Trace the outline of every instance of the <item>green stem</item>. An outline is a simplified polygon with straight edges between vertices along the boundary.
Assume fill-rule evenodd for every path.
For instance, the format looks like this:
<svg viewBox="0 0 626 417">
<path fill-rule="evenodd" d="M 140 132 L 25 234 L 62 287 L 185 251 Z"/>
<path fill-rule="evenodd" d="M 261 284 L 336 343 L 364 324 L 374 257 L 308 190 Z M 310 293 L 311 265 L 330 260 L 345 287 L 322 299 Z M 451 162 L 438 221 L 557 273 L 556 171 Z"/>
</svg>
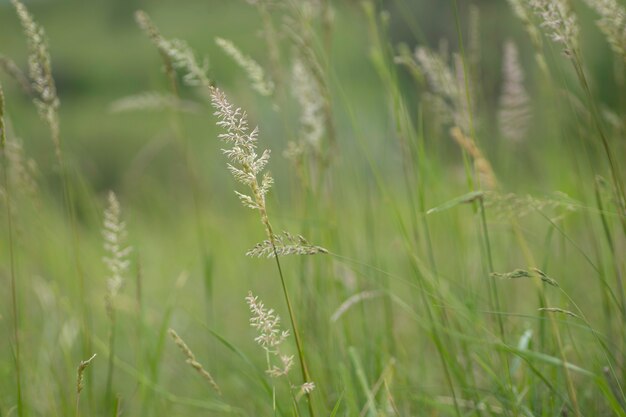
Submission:
<svg viewBox="0 0 626 417">
<path fill-rule="evenodd" d="M 294 312 L 287 289 L 284 277 L 276 248 L 272 239 L 270 239 L 272 246 L 277 267 L 281 281 L 281 285 L 287 306 L 291 324 L 293 329 L 302 374 L 304 383 L 311 382 L 310 375 L 306 363 L 304 355 L 303 346 L 296 322 Z M 306 393 L 309 412 L 311 417 L 315 416 L 312 404 L 310 393 Z"/>
<path fill-rule="evenodd" d="M 8 229 L 11 287 L 11 295 L 15 349 L 16 388 L 17 394 L 17 413 L 19 417 L 26 416 L 22 397 L 21 380 L 20 353 L 19 330 L 19 311 L 17 293 L 16 267 L 15 263 L 14 236 L 13 214 L 11 208 L 11 186 L 9 181 L 8 168 L 8 158 L 6 152 L 6 138 L 3 118 L 4 106 L 4 101 L 1 86 L 0 89 L 0 149 L 3 159 L 2 167 L 4 180 L 6 197 L 7 225 Z"/>
<path fill-rule="evenodd" d="M 109 406 L 113 404 L 113 380 L 114 366 L 113 359 L 115 355 L 115 333 L 116 323 L 115 312 L 113 304 L 113 300 L 109 298 L 108 303 L 110 303 L 108 307 L 109 311 L 110 323 L 109 346 L 109 356 L 107 374 L 106 384 L 105 399 L 105 409 L 108 409 Z"/>
<path fill-rule="evenodd" d="M 578 52 L 575 50 L 572 61 L 580 83 L 585 93 L 595 127 L 600 137 L 603 149 L 607 157 L 616 195 L 619 212 L 619 218 L 624 232 L 626 235 L 626 195 L 622 183 L 618 165 L 614 158 L 612 150 L 601 123 L 598 109 L 594 100 L 592 92 L 584 72 Z"/>
</svg>

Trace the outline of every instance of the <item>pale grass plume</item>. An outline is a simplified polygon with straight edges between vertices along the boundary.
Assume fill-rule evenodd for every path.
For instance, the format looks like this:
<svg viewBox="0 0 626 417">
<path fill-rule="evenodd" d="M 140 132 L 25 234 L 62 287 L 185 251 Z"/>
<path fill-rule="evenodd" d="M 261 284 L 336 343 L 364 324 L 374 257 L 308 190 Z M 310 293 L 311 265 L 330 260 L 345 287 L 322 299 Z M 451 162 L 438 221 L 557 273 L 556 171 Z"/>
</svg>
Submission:
<svg viewBox="0 0 626 417">
<path fill-rule="evenodd" d="M 426 78 L 431 89 L 438 95 L 447 101 L 455 104 L 459 102 L 460 98 L 460 93 L 455 76 L 449 67 L 445 56 L 434 52 L 425 47 L 418 47 L 415 51 L 415 57 Z"/>
<path fill-rule="evenodd" d="M 330 37 L 332 30 L 332 11 L 328 1 L 316 1 L 288 1 L 289 12 L 283 19 L 284 32 L 291 42 L 295 62 L 299 62 L 300 67 L 296 67 L 296 77 L 308 77 L 302 87 L 309 89 L 307 101 L 315 100 L 315 106 L 321 106 L 315 115 L 316 120 L 307 121 L 308 126 L 300 125 L 306 129 L 315 128 L 310 133 L 309 141 L 316 142 L 315 135 L 319 135 L 319 143 L 324 135 L 328 146 L 322 151 L 321 142 L 316 150 L 316 168 L 326 168 L 334 157 L 332 150 L 336 147 L 337 143 L 335 124 L 333 112 L 332 96 L 330 90 L 328 69 L 317 43 L 317 35 L 314 29 L 319 23 L 324 31 L 324 49 L 328 54 L 330 45 Z M 291 85 L 295 94 L 302 94 L 297 87 Z M 309 107 L 311 103 L 304 103 Z M 323 126 L 323 131 L 318 130 Z"/>
<path fill-rule="evenodd" d="M 273 179 L 269 173 L 263 172 L 270 158 L 270 150 L 264 150 L 260 156 L 257 154 L 258 128 L 250 129 L 246 112 L 240 108 L 235 108 L 228 100 L 225 94 L 219 88 L 211 88 L 211 95 L 212 104 L 215 110 L 215 115 L 219 118 L 217 125 L 226 131 L 218 135 L 219 139 L 233 147 L 226 149 L 221 149 L 231 162 L 227 164 L 229 170 L 236 180 L 250 189 L 251 194 L 236 193 L 244 205 L 252 209 L 260 211 L 261 219 L 267 230 L 269 236 L 271 237 L 271 228 L 266 212 L 265 198 L 273 183 Z"/>
<path fill-rule="evenodd" d="M 601 17 L 597 22 L 599 28 L 603 32 L 612 48 L 615 53 L 622 56 L 623 59 L 626 59 L 626 8 L 616 0 L 585 0 L 588 6 L 595 10 Z"/>
<path fill-rule="evenodd" d="M 295 236 L 285 231 L 281 234 L 275 234 L 273 237 L 273 242 L 268 239 L 256 245 L 246 253 L 247 256 L 256 257 L 262 257 L 271 258 L 275 256 L 298 255 L 304 255 L 327 254 L 329 251 L 322 247 L 310 243 L 301 235 Z"/>
<path fill-rule="evenodd" d="M 121 208 L 118 200 L 114 192 L 110 191 L 107 198 L 108 205 L 104 212 L 104 219 L 102 233 L 104 241 L 104 248 L 107 255 L 103 257 L 103 261 L 108 270 L 107 285 L 107 291 L 105 300 L 108 314 L 112 316 L 113 302 L 125 281 L 130 265 L 129 255 L 132 250 L 132 248 L 126 244 L 127 235 L 126 224 L 121 218 Z"/>
<path fill-rule="evenodd" d="M 298 390 L 297 393 L 295 397 L 295 401 L 298 402 L 302 397 L 311 393 L 315 390 L 316 386 L 314 382 L 306 382 L 304 383 L 298 387 L 293 387 Z"/>
<path fill-rule="evenodd" d="M 444 108 L 455 125 L 459 127 L 465 132 L 470 132 L 470 115 L 467 98 L 468 93 L 466 89 L 465 76 L 461 59 L 459 55 L 455 55 L 452 69 L 450 68 L 447 58 L 447 52 L 436 53 L 425 47 L 418 47 L 415 51 L 415 55 L 416 61 L 421 69 L 433 93 L 440 98 L 438 104 Z M 471 89 L 469 92 L 470 101 L 473 101 Z"/>
<path fill-rule="evenodd" d="M 146 12 L 140 10 L 135 13 L 135 18 L 140 28 L 145 32 L 162 55 L 167 67 L 171 67 L 184 71 L 183 79 L 184 83 L 190 86 L 199 87 L 210 87 L 212 83 L 207 75 L 209 67 L 208 59 L 206 57 L 201 64 L 197 60 L 193 51 L 186 42 L 178 39 L 165 39 L 161 34 Z M 170 68 L 165 69 L 169 71 Z"/>
<path fill-rule="evenodd" d="M 186 85 L 197 87 L 206 87 L 212 85 L 207 75 L 209 66 L 208 59 L 204 58 L 202 64 L 199 64 L 192 50 L 186 42 L 178 39 L 169 40 L 163 39 L 161 46 L 162 49 L 171 60 L 174 67 L 185 71 L 183 78 Z"/>
<path fill-rule="evenodd" d="M 183 112 L 192 113 L 198 113 L 200 110 L 200 105 L 192 101 L 186 100 L 182 100 L 173 94 L 164 93 L 153 91 L 147 91 L 118 99 L 110 105 L 110 111 L 116 113 L 134 111 L 159 111 L 172 109 Z"/>
<path fill-rule="evenodd" d="M 261 300 L 250 291 L 245 299 L 251 312 L 250 325 L 257 330 L 257 335 L 254 340 L 267 352 L 267 367 L 266 372 L 269 376 L 274 377 L 286 376 L 294 365 L 294 356 L 286 354 L 280 348 L 290 334 L 288 330 L 283 330 L 280 325 L 281 320 L 279 315 L 272 309 L 267 309 Z"/>
<path fill-rule="evenodd" d="M 34 93 L 34 102 L 39 112 L 40 116 L 49 126 L 53 143 L 58 157 L 60 157 L 61 149 L 59 130 L 58 110 L 60 102 L 58 98 L 55 84 L 52 73 L 48 42 L 43 27 L 36 23 L 26 7 L 18 0 L 10 0 L 15 8 L 20 21 L 28 43 L 29 51 L 28 63 L 31 88 Z"/>
<path fill-rule="evenodd" d="M 296 239 L 289 234 L 280 237 L 274 233 L 267 214 L 266 201 L 266 196 L 274 182 L 273 178 L 268 172 L 264 172 L 270 158 L 270 151 L 266 149 L 261 154 L 257 154 L 258 137 L 259 131 L 257 127 L 250 129 L 246 112 L 230 103 L 223 91 L 215 87 L 211 87 L 211 100 L 218 120 L 217 125 L 225 131 L 218 135 L 219 139 L 232 147 L 221 150 L 231 162 L 226 165 L 236 181 L 246 186 L 250 192 L 246 194 L 235 191 L 243 205 L 254 210 L 258 211 L 268 239 L 269 245 L 262 243 L 258 247 L 259 252 L 252 250 L 253 256 L 262 256 L 264 247 L 274 252 L 274 256 L 282 254 L 297 254 L 322 253 L 325 249 L 311 245 L 301 235 Z"/>
<path fill-rule="evenodd" d="M 197 361 L 195 356 L 191 349 L 187 345 L 184 341 L 177 333 L 175 330 L 170 328 L 168 332 L 170 336 L 173 341 L 178 347 L 187 359 L 186 358 L 186 363 L 190 365 L 198 374 L 208 382 L 211 387 L 215 390 L 218 395 L 223 395 L 220 388 L 210 373 L 204 368 L 202 364 Z"/>
<path fill-rule="evenodd" d="M 510 40 L 505 43 L 504 47 L 502 77 L 502 90 L 499 101 L 498 122 L 498 126 L 503 137 L 513 142 L 519 142 L 526 138 L 531 119 L 530 98 L 524 86 L 524 72 L 519 60 L 519 53 L 517 47 L 513 41 Z"/>
<path fill-rule="evenodd" d="M 274 91 L 274 83 L 268 78 L 260 64 L 249 56 L 242 53 L 240 49 L 236 47 L 232 41 L 218 37 L 215 40 L 217 45 L 229 56 L 237 63 L 239 67 L 243 69 L 252 84 L 251 85 L 253 89 L 263 96 L 271 96 Z"/>
<path fill-rule="evenodd" d="M 159 47 L 163 39 L 163 37 L 158 29 L 149 16 L 145 11 L 141 10 L 137 10 L 135 13 L 135 20 L 140 28 L 151 40 L 155 45 L 155 46 Z"/>
<path fill-rule="evenodd" d="M 152 21 L 148 14 L 141 10 L 135 11 L 135 20 L 140 28 L 148 37 L 159 53 L 164 66 L 164 71 L 169 79 L 170 87 L 176 96 L 178 92 L 178 83 L 176 79 L 176 71 L 172 60 L 168 41 L 162 36 L 158 28 Z M 192 58 L 195 59 L 192 53 Z"/>
<path fill-rule="evenodd" d="M 491 165 L 471 137 L 465 135 L 459 127 L 453 127 L 449 132 L 458 145 L 469 154 L 473 161 L 475 171 L 482 187 L 487 190 L 492 190 L 496 188 L 498 184 L 495 174 Z"/>
<path fill-rule="evenodd" d="M 293 62 L 292 67 L 292 93 L 294 97 L 298 102 L 300 107 L 300 140 L 303 145 L 311 148 L 316 152 L 320 151 L 322 139 L 325 133 L 324 116 L 324 100 L 318 84 L 310 70 L 300 58 L 296 57 Z"/>
<path fill-rule="evenodd" d="M 534 12 L 541 21 L 541 26 L 549 37 L 556 43 L 561 44 L 563 53 L 570 58 L 574 57 L 578 50 L 578 41 L 579 27 L 577 18 L 569 4 L 569 0 L 529 0 L 529 3 Z"/>
</svg>

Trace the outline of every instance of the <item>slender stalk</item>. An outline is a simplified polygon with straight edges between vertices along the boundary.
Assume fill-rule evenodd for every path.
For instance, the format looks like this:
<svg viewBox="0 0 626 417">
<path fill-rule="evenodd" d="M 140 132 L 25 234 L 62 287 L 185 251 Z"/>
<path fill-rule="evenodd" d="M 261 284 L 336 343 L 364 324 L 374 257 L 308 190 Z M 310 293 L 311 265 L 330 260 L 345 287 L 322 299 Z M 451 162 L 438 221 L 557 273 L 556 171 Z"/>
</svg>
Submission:
<svg viewBox="0 0 626 417">
<path fill-rule="evenodd" d="M 626 196 L 622 182 L 618 164 L 615 158 L 609 142 L 604 130 L 596 104 L 584 71 L 578 51 L 574 51 L 572 60 L 577 76 L 585 94 L 595 127 L 600 137 L 602 146 L 608 161 L 617 201 L 617 205 L 619 210 L 619 217 L 624 234 L 626 234 Z"/>
<path fill-rule="evenodd" d="M 304 354 L 303 344 L 301 338 L 296 322 L 295 315 L 287 289 L 278 254 L 273 241 L 272 243 L 275 259 L 281 282 L 281 286 L 287 306 L 291 324 L 294 334 L 302 374 L 304 382 L 309 382 L 312 380 L 309 373 Z M 307 404 L 309 411 L 311 417 L 315 416 L 314 410 L 312 405 L 311 394 L 307 392 L 306 394 L 307 398 Z"/>
<path fill-rule="evenodd" d="M 493 260 L 490 240 L 488 230 L 484 202 L 481 197 L 479 200 L 482 230 L 488 262 L 488 266 L 491 273 L 495 270 Z M 498 291 L 492 280 L 489 280 L 489 286 L 493 299 L 495 309 L 499 312 L 501 307 Z M 504 343 L 504 327 L 502 318 L 500 314 L 497 314 L 498 324 L 501 337 Z"/>
<path fill-rule="evenodd" d="M 63 155 L 60 131 L 58 109 L 60 105 L 51 66 L 51 61 L 47 41 L 43 27 L 37 24 L 28 10 L 20 0 L 11 0 L 16 10 L 17 15 L 21 23 L 29 48 L 29 75 L 35 104 L 40 116 L 48 126 L 60 172 L 66 211 L 70 221 L 71 235 L 71 244 L 74 257 L 74 262 L 79 284 L 79 297 L 81 305 L 81 312 L 83 344 L 83 355 L 87 357 L 87 352 L 91 351 L 88 320 L 88 312 L 85 294 L 84 276 L 80 261 L 79 241 L 75 209 L 70 186 L 68 169 Z M 92 392 L 90 388 L 90 399 Z"/>
<path fill-rule="evenodd" d="M 113 359 L 115 355 L 116 317 L 116 313 L 113 305 L 111 305 L 108 310 L 110 324 L 108 346 L 109 344 L 109 350 L 105 394 L 105 409 L 108 409 L 113 403 L 113 384 L 114 364 Z M 108 301 L 112 303 L 112 299 Z"/>
<path fill-rule="evenodd" d="M 7 221 L 9 249 L 11 287 L 11 299 L 13 334 L 15 346 L 14 355 L 16 375 L 17 411 L 18 417 L 25 416 L 25 410 L 22 395 L 20 345 L 19 330 L 19 312 L 17 288 L 17 276 L 15 258 L 15 246 L 13 211 L 11 208 L 12 200 L 12 189 L 9 178 L 8 171 L 8 159 L 6 151 L 6 137 L 4 119 L 5 107 L 3 91 L 0 84 L 0 152 L 2 159 L 2 167 L 6 200 L 5 202 Z"/>
<path fill-rule="evenodd" d="M 580 410 L 574 385 L 569 368 L 567 366 L 567 361 L 565 355 L 563 343 L 557 323 L 552 314 L 548 314 L 548 320 L 555 340 L 557 345 L 557 350 L 563 365 L 563 372 L 569 397 L 576 416 L 581 417 L 582 415 Z M 512 223 L 513 229 L 527 263 L 531 268 L 537 265 L 525 239 L 517 222 L 513 219 Z M 534 280 L 537 286 L 541 307 L 547 306 L 547 300 L 545 294 L 543 285 L 540 280 Z"/>
<path fill-rule="evenodd" d="M 75 417 L 80 417 L 80 394 L 84 387 L 84 373 L 87 367 L 89 366 L 96 356 L 96 354 L 94 354 L 88 359 L 80 362 L 77 371 L 76 395 L 75 408 Z"/>
</svg>

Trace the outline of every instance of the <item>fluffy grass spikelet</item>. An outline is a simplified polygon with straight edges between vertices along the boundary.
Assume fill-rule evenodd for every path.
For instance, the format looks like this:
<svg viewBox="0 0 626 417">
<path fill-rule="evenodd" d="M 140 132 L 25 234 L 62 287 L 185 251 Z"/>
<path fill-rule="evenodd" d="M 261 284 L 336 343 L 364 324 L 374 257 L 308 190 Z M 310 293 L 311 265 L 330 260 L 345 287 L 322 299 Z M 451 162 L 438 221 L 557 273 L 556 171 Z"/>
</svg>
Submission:
<svg viewBox="0 0 626 417">
<path fill-rule="evenodd" d="M 325 132 L 324 123 L 324 100 L 318 84 L 315 80 L 314 76 L 304 63 L 301 58 L 295 58 L 292 67 L 292 90 L 294 98 L 298 101 L 301 110 L 300 117 L 300 124 L 301 128 L 300 135 L 301 143 L 311 147 L 315 150 L 319 151 L 322 138 Z"/>
<path fill-rule="evenodd" d="M 121 288 L 124 282 L 125 276 L 128 271 L 130 264 L 128 257 L 132 249 L 130 246 L 126 246 L 127 231 L 125 222 L 121 220 L 121 208 L 117 198 L 114 192 L 110 191 L 108 195 L 108 206 L 104 213 L 104 220 L 102 232 L 104 240 L 104 248 L 107 255 L 102 258 L 109 272 L 107 279 L 107 304 L 110 304 Z"/>
<path fill-rule="evenodd" d="M 217 45 L 229 56 L 237 63 L 239 67 L 243 69 L 252 83 L 252 88 L 263 96 L 272 96 L 274 89 L 274 83 L 268 79 L 262 67 L 255 60 L 248 56 L 243 54 L 240 49 L 236 47 L 232 41 L 218 37 L 215 40 Z"/>
<path fill-rule="evenodd" d="M 275 256 L 296 255 L 304 255 L 327 254 L 328 252 L 325 248 L 310 244 L 304 237 L 300 235 L 295 236 L 285 230 L 281 235 L 275 234 L 273 243 L 269 240 L 265 240 L 256 245 L 246 253 L 247 256 L 256 257 L 262 257 L 271 258 Z"/>
<path fill-rule="evenodd" d="M 28 63 L 31 90 L 34 94 L 34 102 L 42 119 L 48 124 L 52 134 L 52 139 L 58 157 L 61 153 L 60 146 L 58 113 L 58 109 L 60 104 L 57 94 L 55 83 L 52 74 L 50 54 L 47 39 L 43 27 L 37 24 L 28 10 L 19 0 L 10 0 L 15 8 L 20 21 L 28 43 L 29 52 Z"/>
<path fill-rule="evenodd" d="M 267 309 L 261 301 L 250 290 L 245 299 L 251 312 L 250 325 L 257 330 L 258 334 L 254 340 L 268 353 L 268 362 L 266 372 L 269 376 L 276 377 L 287 375 L 287 374 L 293 366 L 294 360 L 293 356 L 284 354 L 281 350 L 280 347 L 290 334 L 288 330 L 282 330 L 280 326 L 280 316 L 272 309 Z M 273 362 L 270 357 L 274 358 Z"/>
<path fill-rule="evenodd" d="M 250 129 L 248 125 L 247 114 L 240 108 L 235 108 L 228 100 L 224 93 L 219 88 L 211 88 L 211 96 L 212 104 L 215 109 L 215 115 L 219 118 L 217 125 L 226 131 L 218 135 L 219 139 L 233 147 L 221 150 L 232 163 L 228 163 L 228 169 L 237 181 L 250 188 L 251 196 L 235 191 L 244 206 L 257 210 L 261 213 L 262 221 L 267 227 L 269 222 L 265 213 L 265 197 L 273 183 L 273 179 L 269 173 L 264 173 L 261 179 L 259 179 L 270 158 L 270 150 L 264 150 L 260 156 L 256 153 L 258 137 L 258 128 Z"/>
<path fill-rule="evenodd" d="M 29 70 L 29 74 L 33 89 L 37 94 L 36 102 L 40 110 L 44 110 L 49 106 L 57 109 L 59 104 L 54 81 L 51 70 L 51 62 L 48 44 L 44 30 L 41 26 L 36 23 L 26 7 L 18 0 L 11 0 L 16 10 L 28 42 L 29 50 L 28 64 Z"/>
<path fill-rule="evenodd" d="M 470 131 L 470 114 L 467 99 L 468 93 L 466 90 L 465 74 L 460 56 L 455 55 L 452 68 L 448 65 L 446 52 L 442 53 L 436 53 L 424 47 L 418 47 L 415 51 L 415 58 L 431 89 L 436 96 L 440 98 L 439 103 L 448 115 L 448 119 L 452 120 L 454 124 L 462 129 L 466 133 Z M 470 90 L 469 95 L 471 100 L 472 93 Z"/>
<path fill-rule="evenodd" d="M 573 57 L 578 49 L 578 38 L 579 28 L 576 15 L 573 12 L 569 5 L 568 0 L 529 0 L 529 4 L 542 22 L 541 26 L 545 29 L 546 33 L 553 41 L 562 45 L 564 54 L 569 57 Z"/>
<path fill-rule="evenodd" d="M 302 384 L 301 389 L 304 394 L 307 394 L 312 392 L 315 390 L 316 386 L 314 382 L 305 382 L 307 383 Z"/>
<path fill-rule="evenodd" d="M 193 51 L 186 42 L 176 39 L 167 39 L 163 37 L 154 23 L 153 23 L 148 14 L 140 10 L 135 13 L 135 19 L 140 28 L 144 31 L 162 55 L 167 66 L 171 65 L 173 67 L 185 71 L 183 81 L 190 86 L 200 86 L 207 87 L 212 84 L 207 75 L 209 64 L 206 57 L 202 64 L 198 62 Z"/>
<path fill-rule="evenodd" d="M 209 65 L 207 57 L 202 64 L 199 64 L 192 50 L 186 42 L 178 39 L 169 40 L 163 39 L 161 46 L 162 50 L 170 57 L 175 68 L 186 70 L 183 80 L 188 86 L 207 86 L 212 84 L 207 75 Z"/>
<path fill-rule="evenodd" d="M 425 47 L 418 47 L 415 51 L 415 57 L 433 92 L 444 98 L 453 102 L 457 102 L 461 99 L 456 81 L 455 76 L 448 66 L 446 60 L 440 55 L 432 51 Z"/>
<path fill-rule="evenodd" d="M 298 387 L 296 386 L 291 388 L 296 389 L 297 389 L 297 393 L 295 397 L 295 401 L 298 402 L 302 397 L 311 393 L 315 390 L 316 386 L 314 382 L 310 381 L 304 383 Z"/>
</svg>

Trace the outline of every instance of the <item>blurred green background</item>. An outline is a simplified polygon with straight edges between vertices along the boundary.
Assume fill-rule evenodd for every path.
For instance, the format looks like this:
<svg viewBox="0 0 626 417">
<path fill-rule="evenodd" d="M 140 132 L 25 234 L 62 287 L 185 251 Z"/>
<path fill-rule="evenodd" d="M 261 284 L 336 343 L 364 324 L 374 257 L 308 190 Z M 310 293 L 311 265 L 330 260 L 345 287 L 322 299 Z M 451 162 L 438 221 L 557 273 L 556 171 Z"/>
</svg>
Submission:
<svg viewBox="0 0 626 417">
<path fill-rule="evenodd" d="M 310 231 L 309 239 L 341 256 L 323 258 L 317 274 L 296 277 L 294 271 L 308 271 L 306 262 L 291 258 L 284 261 L 304 311 L 312 312 L 305 325 L 315 337 L 323 335 L 323 347 L 311 354 L 314 364 L 332 375 L 326 354 L 346 359 L 345 346 L 356 345 L 365 359 L 367 375 L 374 380 L 385 363 L 380 358 L 388 331 L 379 304 L 347 324 L 328 324 L 328 317 L 347 297 L 360 290 L 377 289 L 387 278 L 398 295 L 412 294 L 416 289 L 407 283 L 412 274 L 399 224 L 413 215 L 403 183 L 402 156 L 387 91 L 370 60 L 372 42 L 360 0 L 332 1 L 335 22 L 329 72 L 339 147 L 332 173 L 335 188 L 327 208 L 309 211 L 291 164 L 281 155 L 298 130 L 298 106 L 277 109 L 271 99 L 255 94 L 242 70 L 215 45 L 215 37 L 228 38 L 263 66 L 269 65 L 260 17 L 255 7 L 242 0 L 82 1 L 38 1 L 26 3 L 38 22 L 46 29 L 60 101 L 61 134 L 67 160 L 74 175 L 82 259 L 88 280 L 87 301 L 95 315 L 93 332 L 101 343 L 108 332 L 104 312 L 105 273 L 99 232 L 106 192 L 113 189 L 119 196 L 133 247 L 133 274 L 142 275 L 147 323 L 133 323 L 135 284 L 129 283 L 121 301 L 120 357 L 141 370 L 143 352 L 133 337 L 146 331 L 147 363 L 156 358 L 164 342 L 158 338 L 160 326 L 172 326 L 189 339 L 231 392 L 247 392 L 246 365 L 238 362 L 206 331 L 209 326 L 242 348 L 262 368 L 263 357 L 248 327 L 248 311 L 242 299 L 251 287 L 287 318 L 271 262 L 243 257 L 244 252 L 265 237 L 256 215 L 241 207 L 232 190 L 237 187 L 225 167 L 214 116 L 205 96 L 195 89 L 181 88 L 183 98 L 198 104 L 181 118 L 198 174 L 199 204 L 209 258 L 199 258 L 192 197 L 183 155 L 176 143 L 167 112 L 145 111 L 117 113 L 110 110 L 114 101 L 145 91 L 167 91 L 167 84 L 159 54 L 133 20 L 134 10 L 146 10 L 165 37 L 185 39 L 200 58 L 208 57 L 211 77 L 227 92 L 231 100 L 248 111 L 251 125 L 260 125 L 260 147 L 273 150 L 270 168 L 277 182 L 269 201 L 271 216 L 278 230 Z M 558 190 L 588 205 L 592 191 L 592 171 L 607 175 L 603 155 L 588 143 L 591 130 L 584 110 L 576 107 L 580 91 L 568 62 L 548 40 L 543 43 L 556 83 L 549 86 L 536 67 L 527 34 L 504 0 L 458 2 L 462 35 L 467 36 L 470 7 L 478 7 L 480 47 L 478 142 L 492 164 L 504 192 L 545 196 Z M 0 73 L 11 128 L 23 141 L 25 153 L 37 163 L 43 206 L 32 205 L 19 226 L 22 321 L 26 358 L 35 364 L 26 379 L 34 384 L 26 390 L 71 397 L 78 346 L 76 339 L 77 290 L 66 234 L 61 187 L 49 134 L 30 100 L 5 73 Z M 522 228 L 542 265 L 556 266 L 569 294 L 591 304 L 590 319 L 602 322 L 601 285 L 579 283 L 595 273 L 580 255 L 595 248 L 586 236 L 591 224 L 598 228 L 600 220 L 574 215 L 562 221 L 569 237 L 547 229 L 544 218 L 531 218 Z M 469 309 L 484 307 L 487 296 L 482 274 L 481 248 L 476 245 L 475 217 L 468 212 L 443 213 L 429 218 L 439 275 Z M 425 114 L 425 205 L 431 208 L 468 191 L 461 153 L 448 134 L 429 126 L 428 111 L 419 105 L 424 89 L 399 65 L 398 83 L 416 123 Z M 444 38 L 451 52 L 458 51 L 458 35 L 451 1 L 436 0 L 391 0 L 377 3 L 388 24 L 388 45 L 427 46 L 436 49 Z M 525 142 L 512 144 L 501 140 L 495 122 L 501 86 L 502 49 L 505 39 L 513 39 L 519 47 L 534 118 Z M 440 369 L 433 365 L 433 348 L 413 322 L 397 311 L 398 360 L 415 366 L 400 370 L 401 394 L 427 404 L 428 391 L 446 392 Z M 625 94 L 615 81 L 616 65 L 589 9 L 574 1 L 581 20 L 584 60 L 600 108 L 623 114 Z M 25 69 L 28 50 L 19 22 L 9 1 L 0 0 L 0 51 Z M 517 282 L 509 286 L 506 305 L 511 334 L 517 337 L 535 321 L 522 316 L 535 311 L 535 292 Z M 525 263 L 507 224 L 490 218 L 497 270 L 511 270 Z M 193 378 L 179 382 L 188 373 L 173 346 L 165 345 L 164 385 L 189 397 L 202 397 L 207 391 Z M 138 376 L 120 369 L 116 390 L 134 398 Z M 334 380 L 322 389 L 332 406 L 345 386 Z M 105 358 L 94 364 L 93 391 L 102 390 Z M 69 345 L 43 355 L 36 347 L 52 345 L 66 331 Z M 622 122 L 608 128 L 624 153 Z M 14 370 L 10 361 L 1 360 L 0 379 L 9 380 Z M 0 384 L 4 404 L 12 404 L 13 386 Z M 2 335 L 9 334 L 9 308 L 2 306 Z M 263 411 L 264 400 L 257 398 L 241 407 Z M 44 411 L 55 400 L 45 399 L 32 408 Z M 284 47 L 282 65 L 289 68 L 290 49 Z M 313 287 L 319 297 L 319 307 L 306 293 Z M 588 358 L 581 349 L 573 349 L 576 361 Z M 577 327 L 583 344 L 593 338 Z M 599 353 L 589 367 L 603 368 Z M 409 382 L 414 382 L 425 390 L 415 395 Z M 212 280 L 212 295 L 207 295 L 206 279 Z M 172 406 L 173 411 L 184 414 L 185 406 Z M 49 377 L 36 382 L 39 369 Z M 608 255 L 597 255 L 609 265 Z M 210 263 L 210 278 L 203 263 Z"/>
</svg>

